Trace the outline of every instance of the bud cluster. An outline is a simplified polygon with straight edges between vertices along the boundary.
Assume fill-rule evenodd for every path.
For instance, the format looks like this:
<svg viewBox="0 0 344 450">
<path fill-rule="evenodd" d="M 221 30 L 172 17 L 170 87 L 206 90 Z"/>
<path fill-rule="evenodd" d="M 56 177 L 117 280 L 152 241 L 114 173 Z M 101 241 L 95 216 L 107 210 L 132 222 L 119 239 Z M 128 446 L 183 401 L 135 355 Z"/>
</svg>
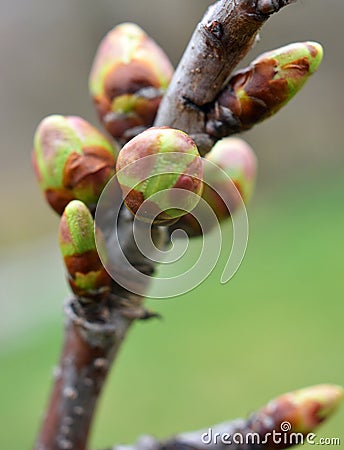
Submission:
<svg viewBox="0 0 344 450">
<path fill-rule="evenodd" d="M 89 78 L 90 92 L 100 119 L 106 130 L 124 145 L 120 151 L 116 141 L 112 142 L 84 119 L 74 116 L 51 115 L 42 120 L 37 129 L 34 140 L 33 165 L 40 186 L 49 204 L 62 217 L 60 227 L 60 245 L 72 290 L 80 297 L 97 298 L 109 292 L 110 279 L 101 262 L 108 261 L 104 251 L 96 248 L 94 233 L 101 233 L 95 229 L 92 215 L 105 185 L 116 175 L 125 205 L 137 219 L 156 225 L 184 229 L 191 236 L 197 236 L 210 231 L 214 224 L 209 218 L 210 209 L 218 223 L 222 223 L 249 200 L 255 183 L 257 162 L 251 147 L 241 139 L 225 137 L 234 132 L 245 130 L 275 113 L 293 97 L 319 65 L 322 58 L 321 45 L 310 42 L 294 44 L 260 55 L 249 67 L 234 74 L 214 103 L 207 108 L 205 124 L 206 131 L 212 140 L 220 139 L 205 157 L 201 158 L 195 143 L 185 132 L 167 127 L 152 127 L 161 101 L 173 76 L 173 67 L 162 49 L 136 24 L 125 23 L 116 27 L 105 36 L 96 54 Z M 197 221 L 191 212 L 197 207 Z M 96 251 L 103 251 L 102 258 Z"/>
</svg>

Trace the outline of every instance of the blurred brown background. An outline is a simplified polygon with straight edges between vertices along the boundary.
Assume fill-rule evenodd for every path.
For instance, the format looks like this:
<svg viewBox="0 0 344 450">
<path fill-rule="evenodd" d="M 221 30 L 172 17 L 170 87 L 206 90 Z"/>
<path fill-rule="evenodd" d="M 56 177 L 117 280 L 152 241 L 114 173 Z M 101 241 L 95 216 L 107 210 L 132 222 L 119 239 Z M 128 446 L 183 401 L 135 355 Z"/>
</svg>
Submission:
<svg viewBox="0 0 344 450">
<path fill-rule="evenodd" d="M 97 121 L 88 93 L 87 80 L 90 66 L 98 44 L 103 35 L 116 24 L 125 21 L 135 21 L 161 44 L 176 65 L 194 27 L 210 2 L 203 0 L 58 0 L 25 0 L 19 1 L 1 0 L 0 31 L 0 88 L 1 178 L 2 224 L 1 243 L 5 245 L 12 242 L 40 235 L 56 228 L 56 219 L 43 202 L 32 174 L 30 159 L 33 133 L 39 121 L 46 115 L 53 113 L 81 115 L 93 123 Z M 292 103 L 276 117 L 245 135 L 257 151 L 260 161 L 259 185 L 268 189 L 281 180 L 329 170 L 343 165 L 342 128 L 344 93 L 341 87 L 343 76 L 343 45 L 342 26 L 344 15 L 344 2 L 340 0 L 303 0 L 283 10 L 269 21 L 261 34 L 261 41 L 251 53 L 247 61 L 263 51 L 297 40 L 317 40 L 325 46 L 325 58 L 319 72 Z"/>
</svg>

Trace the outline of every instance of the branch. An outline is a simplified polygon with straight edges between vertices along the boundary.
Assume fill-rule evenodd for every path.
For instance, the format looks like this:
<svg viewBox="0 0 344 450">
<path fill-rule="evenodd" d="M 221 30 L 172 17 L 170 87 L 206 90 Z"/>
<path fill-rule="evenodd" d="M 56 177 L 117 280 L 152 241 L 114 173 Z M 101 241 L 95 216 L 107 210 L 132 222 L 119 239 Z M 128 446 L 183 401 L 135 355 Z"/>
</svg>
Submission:
<svg viewBox="0 0 344 450">
<path fill-rule="evenodd" d="M 55 374 L 55 383 L 42 427 L 42 431 L 35 448 L 39 450 L 81 450 L 85 449 L 90 425 L 98 397 L 109 369 L 132 322 L 127 316 L 119 298 L 115 298 L 95 310 L 91 306 L 82 308 L 77 298 L 71 298 L 65 306 L 66 323 L 65 328 L 65 338 L 60 362 Z"/>
<path fill-rule="evenodd" d="M 307 437 L 315 442 L 314 430 L 335 411 L 343 396 L 344 391 L 341 387 L 329 385 L 320 385 L 285 394 L 273 400 L 247 419 L 240 419 L 215 425 L 210 428 L 181 434 L 166 441 L 160 441 L 150 436 L 141 436 L 134 446 L 115 446 L 110 450 L 223 450 L 230 445 L 231 450 L 252 450 L 276 448 L 287 448 L 299 444 L 306 443 Z"/>
<path fill-rule="evenodd" d="M 166 94 L 161 103 L 155 123 L 156 126 L 168 126 L 185 131 L 193 137 L 201 153 L 205 154 L 214 145 L 214 138 L 209 137 L 206 132 L 205 115 L 208 109 L 215 101 L 232 71 L 251 48 L 261 27 L 271 15 L 296 0 L 221 0 L 211 6 L 202 20 L 197 27 L 186 49 Z"/>
</svg>

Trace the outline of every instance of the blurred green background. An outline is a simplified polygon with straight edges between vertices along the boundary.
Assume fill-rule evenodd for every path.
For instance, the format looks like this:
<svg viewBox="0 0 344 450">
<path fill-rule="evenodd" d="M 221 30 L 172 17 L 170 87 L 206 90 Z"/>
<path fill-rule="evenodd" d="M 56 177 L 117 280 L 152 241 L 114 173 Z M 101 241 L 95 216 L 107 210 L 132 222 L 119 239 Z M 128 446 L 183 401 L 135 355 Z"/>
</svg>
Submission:
<svg viewBox="0 0 344 450">
<path fill-rule="evenodd" d="M 285 391 L 319 383 L 344 383 L 343 324 L 344 163 L 342 132 L 344 93 L 340 88 L 344 70 L 342 25 L 344 6 L 343 0 L 302 0 L 280 12 L 263 29 L 260 42 L 251 52 L 246 62 L 265 50 L 300 40 L 318 40 L 326 47 L 323 65 L 295 100 L 275 117 L 245 135 L 259 157 L 259 175 L 256 195 L 249 209 L 250 235 L 247 256 L 235 278 L 223 287 L 219 282 L 224 260 L 201 286 L 183 297 L 161 301 L 151 300 L 149 306 L 163 314 L 164 320 L 136 325 L 129 335 L 102 398 L 92 440 L 95 448 L 118 442 L 132 442 L 139 434 L 150 433 L 161 437 L 245 415 Z M 176 64 L 196 24 L 210 2 L 202 0 L 111 0 L 27 0 L 18 1 L 0 0 L 0 66 L 1 198 L 2 202 L 0 248 L 0 449 L 12 450 L 30 448 L 35 436 L 50 386 L 52 369 L 58 356 L 62 334 L 61 304 L 67 292 L 56 240 L 57 218 L 44 203 L 32 175 L 30 160 L 33 133 L 39 121 L 49 113 L 76 114 L 97 123 L 87 91 L 88 73 L 98 42 L 110 28 L 123 21 L 136 21 L 162 45 Z M 344 406 L 330 422 L 319 430 L 320 436 L 344 438 Z"/>
</svg>

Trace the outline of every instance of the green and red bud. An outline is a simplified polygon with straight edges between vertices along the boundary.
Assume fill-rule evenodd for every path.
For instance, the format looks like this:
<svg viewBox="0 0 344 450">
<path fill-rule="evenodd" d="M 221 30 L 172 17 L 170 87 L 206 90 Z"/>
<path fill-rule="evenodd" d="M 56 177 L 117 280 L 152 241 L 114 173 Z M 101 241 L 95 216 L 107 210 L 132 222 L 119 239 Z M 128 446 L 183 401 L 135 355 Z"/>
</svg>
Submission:
<svg viewBox="0 0 344 450">
<path fill-rule="evenodd" d="M 173 74 L 173 68 L 168 58 L 161 48 L 137 25 L 129 23 L 125 23 L 116 27 L 105 36 L 97 51 L 90 75 L 89 84 L 90 92 L 100 119 L 110 134 L 114 137 L 126 141 L 130 139 L 134 133 L 130 130 L 150 127 L 153 123 L 162 97 L 168 86 Z"/>
<path fill-rule="evenodd" d="M 203 188 L 202 179 L 202 162 L 195 144 L 191 138 L 184 132 L 166 127 L 154 127 L 141 133 L 126 144 L 119 154 L 116 167 L 118 180 L 121 187 L 125 203 L 129 210 L 141 220 L 152 221 L 156 224 L 167 225 L 194 208 L 199 200 Z"/>
<path fill-rule="evenodd" d="M 67 271 L 67 277 L 73 292 L 80 297 L 84 297 L 94 299 L 99 299 L 108 294 L 111 282 L 111 278 L 105 269 L 101 261 L 98 251 L 101 252 L 101 257 L 103 261 L 107 261 L 105 245 L 97 249 L 95 241 L 95 232 L 98 233 L 97 242 L 102 242 L 101 232 L 95 228 L 94 221 L 90 212 L 86 205 L 82 202 L 78 200 L 73 200 L 66 207 L 60 221 L 59 236 L 60 249 L 62 254 Z"/>
<path fill-rule="evenodd" d="M 267 435 L 270 431 L 275 431 L 280 433 L 284 431 L 287 436 L 292 434 L 299 433 L 305 436 L 312 432 L 336 410 L 344 396 L 344 392 L 343 388 L 333 385 L 318 385 L 285 394 L 271 401 L 268 405 L 264 407 L 251 418 L 251 425 L 262 435 Z M 272 448 L 284 448 L 291 445 L 278 445 L 271 440 L 270 444 Z"/>
<path fill-rule="evenodd" d="M 246 204 L 250 198 L 255 184 L 257 168 L 257 159 L 251 147 L 244 140 L 237 138 L 224 138 L 216 143 L 210 152 L 205 156 L 204 165 L 204 185 L 202 197 L 214 212 L 219 223 L 229 218 L 239 208 L 242 203 Z M 211 230 L 215 224 L 213 220 L 209 215 L 209 211 L 205 204 L 200 203 L 197 207 L 198 220 L 190 213 L 182 217 L 173 227 L 183 229 L 190 237 L 198 236 Z"/>
<path fill-rule="evenodd" d="M 82 118 L 74 116 L 51 115 L 42 120 L 36 131 L 34 139 L 33 164 L 39 184 L 49 204 L 58 214 L 62 214 L 65 207 L 71 200 L 76 199 L 81 200 L 91 208 L 95 205 L 105 185 L 114 174 L 116 158 L 114 147 L 104 135 Z"/>
<path fill-rule="evenodd" d="M 222 213 L 221 201 L 231 206 L 232 212 L 238 207 L 237 203 L 242 201 L 246 204 L 251 197 L 256 180 L 257 164 L 257 159 L 255 153 L 248 143 L 241 139 L 237 138 L 224 138 L 216 143 L 209 153 L 204 158 L 219 167 L 221 172 L 208 165 L 207 173 L 205 175 L 206 185 L 204 188 L 203 198 L 207 201 L 214 211 L 220 221 L 228 218 L 228 212 Z M 229 182 L 228 177 L 231 179 L 232 183 Z M 237 197 L 240 193 L 240 199 Z"/>
<path fill-rule="evenodd" d="M 246 130 L 273 115 L 292 99 L 295 94 L 301 89 L 308 79 L 318 68 L 322 60 L 323 50 L 320 44 L 312 42 L 290 44 L 281 48 L 262 54 L 247 67 L 233 75 L 228 84 L 220 95 L 214 109 L 208 116 L 207 131 L 210 135 L 220 138 L 234 132 Z"/>
</svg>

